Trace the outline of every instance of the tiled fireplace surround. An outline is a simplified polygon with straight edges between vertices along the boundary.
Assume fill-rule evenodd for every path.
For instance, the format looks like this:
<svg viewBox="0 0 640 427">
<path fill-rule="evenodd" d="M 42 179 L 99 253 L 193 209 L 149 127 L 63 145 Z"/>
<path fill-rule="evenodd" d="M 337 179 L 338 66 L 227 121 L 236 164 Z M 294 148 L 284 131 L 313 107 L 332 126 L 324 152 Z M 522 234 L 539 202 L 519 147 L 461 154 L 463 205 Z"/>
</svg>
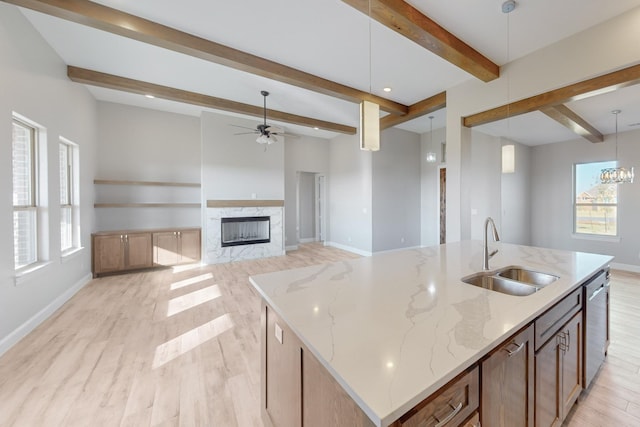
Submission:
<svg viewBox="0 0 640 427">
<path fill-rule="evenodd" d="M 284 200 L 209 200 L 207 204 L 206 247 L 205 262 L 209 264 L 225 263 L 235 261 L 285 255 L 284 238 Z M 221 247 L 221 219 L 228 217 L 256 217 L 258 216 L 270 216 L 270 223 L 271 239 L 269 243 L 261 243 L 248 245 Z"/>
</svg>

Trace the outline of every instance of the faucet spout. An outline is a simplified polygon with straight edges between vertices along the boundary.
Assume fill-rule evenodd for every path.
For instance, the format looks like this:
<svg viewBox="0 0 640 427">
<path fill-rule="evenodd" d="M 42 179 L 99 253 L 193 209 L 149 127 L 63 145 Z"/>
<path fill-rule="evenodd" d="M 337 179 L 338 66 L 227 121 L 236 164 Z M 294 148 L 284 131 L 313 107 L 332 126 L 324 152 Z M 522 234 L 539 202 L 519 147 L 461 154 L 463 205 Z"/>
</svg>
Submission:
<svg viewBox="0 0 640 427">
<path fill-rule="evenodd" d="M 492 226 L 493 236 L 494 241 L 500 241 L 499 235 L 494 221 L 491 217 L 487 217 L 484 224 L 484 229 L 483 252 L 483 270 L 489 270 L 489 259 L 495 255 L 499 250 L 495 250 L 489 253 L 488 242 L 488 229 L 490 224 Z"/>
</svg>

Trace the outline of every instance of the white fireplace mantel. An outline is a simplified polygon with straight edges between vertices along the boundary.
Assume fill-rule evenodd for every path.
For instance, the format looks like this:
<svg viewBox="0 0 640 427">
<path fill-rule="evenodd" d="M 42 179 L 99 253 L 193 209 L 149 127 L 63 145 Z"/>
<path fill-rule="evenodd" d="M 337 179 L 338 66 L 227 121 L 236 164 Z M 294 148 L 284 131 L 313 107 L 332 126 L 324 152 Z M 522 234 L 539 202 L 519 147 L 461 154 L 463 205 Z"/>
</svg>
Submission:
<svg viewBox="0 0 640 427">
<path fill-rule="evenodd" d="M 236 261 L 285 255 L 284 238 L 284 200 L 208 200 L 206 214 L 206 235 L 205 262 L 209 264 L 225 263 Z M 221 247 L 221 219 L 232 217 L 247 217 L 249 216 L 270 216 L 270 222 L 271 241 L 267 243 L 260 243 L 248 245 Z"/>
</svg>

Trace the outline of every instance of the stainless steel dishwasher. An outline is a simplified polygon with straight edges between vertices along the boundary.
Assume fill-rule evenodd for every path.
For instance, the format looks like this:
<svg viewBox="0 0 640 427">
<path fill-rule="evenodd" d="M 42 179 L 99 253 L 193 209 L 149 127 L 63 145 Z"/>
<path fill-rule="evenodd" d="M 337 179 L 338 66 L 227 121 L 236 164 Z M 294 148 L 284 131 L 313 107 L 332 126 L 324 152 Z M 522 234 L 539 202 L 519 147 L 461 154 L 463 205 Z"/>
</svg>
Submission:
<svg viewBox="0 0 640 427">
<path fill-rule="evenodd" d="M 584 285 L 584 302 L 583 306 L 585 331 L 584 335 L 585 339 L 584 356 L 584 388 L 588 387 L 604 361 L 606 355 L 607 333 L 607 297 L 610 273 L 608 268 L 588 280 Z"/>
</svg>

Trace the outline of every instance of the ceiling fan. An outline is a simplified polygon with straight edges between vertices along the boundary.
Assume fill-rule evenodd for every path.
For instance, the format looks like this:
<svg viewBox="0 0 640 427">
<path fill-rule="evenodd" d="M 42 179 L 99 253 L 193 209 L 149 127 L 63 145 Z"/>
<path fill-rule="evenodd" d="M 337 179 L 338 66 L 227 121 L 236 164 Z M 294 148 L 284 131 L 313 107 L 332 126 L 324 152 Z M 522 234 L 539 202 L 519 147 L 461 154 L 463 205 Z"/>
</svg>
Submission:
<svg viewBox="0 0 640 427">
<path fill-rule="evenodd" d="M 232 125 L 230 126 L 238 127 L 251 130 L 251 132 L 245 132 L 237 133 L 234 135 L 253 134 L 258 135 L 256 142 L 269 145 L 278 141 L 277 136 L 284 136 L 285 134 L 284 129 L 278 128 L 267 124 L 267 118 L 266 99 L 269 94 L 269 92 L 263 90 L 261 93 L 264 99 L 263 123 L 257 125 L 255 129 L 252 129 L 244 126 Z M 288 134 L 287 136 L 291 136 L 295 137 L 295 135 Z"/>
</svg>

